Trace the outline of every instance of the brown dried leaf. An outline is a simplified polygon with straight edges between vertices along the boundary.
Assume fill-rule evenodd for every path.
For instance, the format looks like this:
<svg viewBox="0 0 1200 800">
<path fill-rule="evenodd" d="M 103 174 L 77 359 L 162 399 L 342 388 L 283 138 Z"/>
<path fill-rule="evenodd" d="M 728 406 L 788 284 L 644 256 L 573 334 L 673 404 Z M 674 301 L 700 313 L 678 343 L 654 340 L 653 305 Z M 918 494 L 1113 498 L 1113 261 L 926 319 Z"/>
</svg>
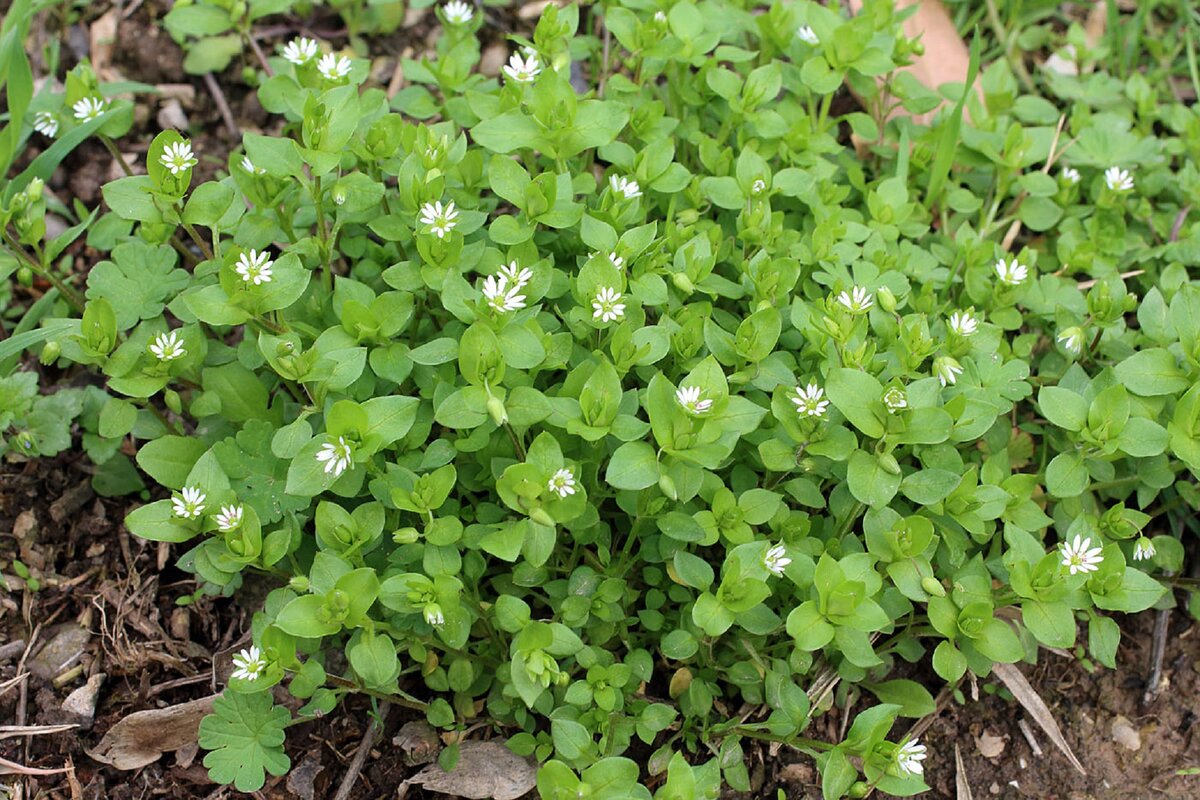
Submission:
<svg viewBox="0 0 1200 800">
<path fill-rule="evenodd" d="M 1082 775 L 1087 775 L 1086 771 L 1075 755 L 1063 736 L 1059 727 L 1045 703 L 1023 674 L 1014 664 L 994 664 L 993 672 L 1004 684 L 1045 732 L 1051 740 L 1064 754 L 1075 769 Z"/>
<path fill-rule="evenodd" d="M 966 776 L 966 772 L 962 758 L 960 748 L 956 742 L 955 747 L 956 777 L 956 800 L 973 800 L 972 794 L 969 783 Z"/>
<path fill-rule="evenodd" d="M 536 765 L 532 760 L 518 756 L 498 741 L 466 741 L 461 743 L 459 760 L 452 772 L 445 772 L 436 762 L 425 768 L 407 782 L 420 785 L 426 789 L 472 800 L 517 800 L 536 786 Z"/>
<path fill-rule="evenodd" d="M 94 759 L 122 770 L 138 769 L 156 760 L 165 752 L 174 751 L 197 741 L 199 724 L 202 718 L 211 712 L 213 703 L 218 694 L 166 708 L 136 712 L 122 719 L 106 732 L 97 746 L 85 752 Z"/>
</svg>

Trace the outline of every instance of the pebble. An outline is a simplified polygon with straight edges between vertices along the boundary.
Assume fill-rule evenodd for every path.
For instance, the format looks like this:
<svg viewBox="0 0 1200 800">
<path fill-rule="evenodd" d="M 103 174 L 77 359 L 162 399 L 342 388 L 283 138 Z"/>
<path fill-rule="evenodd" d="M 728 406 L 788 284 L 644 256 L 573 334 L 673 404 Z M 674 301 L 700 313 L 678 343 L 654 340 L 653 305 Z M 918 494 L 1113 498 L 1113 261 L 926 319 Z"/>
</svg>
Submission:
<svg viewBox="0 0 1200 800">
<path fill-rule="evenodd" d="M 30 672 L 45 680 L 51 680 L 77 662 L 91 638 L 90 632 L 78 625 L 72 623 L 64 626 L 31 658 L 28 665 Z"/>
</svg>

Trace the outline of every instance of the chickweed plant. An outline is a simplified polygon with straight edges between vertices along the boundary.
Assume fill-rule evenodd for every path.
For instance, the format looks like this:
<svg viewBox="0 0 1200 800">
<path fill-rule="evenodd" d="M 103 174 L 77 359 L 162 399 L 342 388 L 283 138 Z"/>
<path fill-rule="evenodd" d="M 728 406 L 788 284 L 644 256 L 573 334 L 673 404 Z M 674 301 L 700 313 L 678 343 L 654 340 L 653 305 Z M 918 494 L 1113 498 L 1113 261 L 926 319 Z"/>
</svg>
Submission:
<svg viewBox="0 0 1200 800">
<path fill-rule="evenodd" d="M 58 410 L 28 370 L 6 377 L 0 409 L 10 459 L 53 452 L 68 445 L 73 418 L 103 485 L 114 494 L 154 482 L 126 524 L 140 538 L 182 545 L 179 563 L 205 595 L 233 595 L 248 577 L 272 586 L 201 737 L 212 778 L 251 792 L 289 769 L 284 728 L 332 710 L 347 692 L 420 710 L 433 726 L 453 733 L 486 724 L 516 752 L 537 757 L 542 798 L 716 798 L 722 786 L 750 789 L 743 751 L 751 739 L 787 743 L 816 758 L 826 798 L 922 792 L 925 750 L 902 721 L 934 712 L 933 694 L 1002 663 L 1036 661 L 1043 645 L 1112 667 L 1120 634 L 1113 615 L 1171 602 L 1159 577 L 1180 570 L 1200 464 L 1200 286 L 1187 269 L 1200 258 L 1200 229 L 1187 211 L 1200 202 L 1200 116 L 1140 76 L 1059 76 L 1057 102 L 1023 92 L 1003 61 L 941 98 L 901 70 L 921 45 L 903 37 L 892 2 L 868 2 L 854 19 L 813 3 L 778 1 L 765 9 L 727 0 L 613 3 L 548 8 L 495 79 L 479 74 L 481 13 L 460 2 L 440 8 L 436 57 L 404 64 L 410 85 L 392 98 L 365 83 L 368 64 L 309 38 L 279 45 L 257 92 L 282 135 L 247 134 L 219 180 L 193 185 L 193 168 L 208 156 L 177 131 L 156 136 L 141 174 L 108 183 L 87 240 L 107 253 L 79 291 L 67 284 L 32 334 L 44 364 L 103 377 Z M 40 186 L 31 180 L 7 195 L 3 218 L 8 258 L 49 275 Z M 809 724 L 837 703 L 857 709 L 841 741 L 814 736 Z M 836 115 L 832 98 L 846 83 L 862 109 Z M 305 702 L 295 715 L 273 699 L 276 685 Z M 930 127 L 895 111 L 924 114 L 942 105 Z"/>
</svg>

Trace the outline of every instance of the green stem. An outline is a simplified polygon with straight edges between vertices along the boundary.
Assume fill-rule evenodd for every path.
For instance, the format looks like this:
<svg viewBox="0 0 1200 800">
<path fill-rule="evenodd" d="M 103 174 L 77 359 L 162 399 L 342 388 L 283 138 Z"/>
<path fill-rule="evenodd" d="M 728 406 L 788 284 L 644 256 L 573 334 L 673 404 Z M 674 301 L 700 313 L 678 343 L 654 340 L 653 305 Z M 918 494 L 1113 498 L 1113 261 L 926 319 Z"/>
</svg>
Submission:
<svg viewBox="0 0 1200 800">
<path fill-rule="evenodd" d="M 19 260 L 23 260 L 35 274 L 43 277 L 53 285 L 76 311 L 82 314 L 84 307 L 84 302 L 78 293 L 61 278 L 53 273 L 51 269 L 45 268 L 29 256 L 21 245 L 13 239 L 8 232 L 4 230 L 3 237 L 9 251 Z"/>
</svg>

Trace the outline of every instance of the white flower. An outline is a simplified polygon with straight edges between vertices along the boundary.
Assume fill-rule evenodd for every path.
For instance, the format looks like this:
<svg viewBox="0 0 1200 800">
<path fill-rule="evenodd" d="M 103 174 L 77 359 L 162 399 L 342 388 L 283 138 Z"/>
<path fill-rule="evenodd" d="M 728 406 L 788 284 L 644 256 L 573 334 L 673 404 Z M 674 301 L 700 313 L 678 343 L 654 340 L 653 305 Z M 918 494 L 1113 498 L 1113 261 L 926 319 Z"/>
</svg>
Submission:
<svg viewBox="0 0 1200 800">
<path fill-rule="evenodd" d="M 166 333 L 159 334 L 149 346 L 149 351 L 161 361 L 166 362 L 184 356 L 186 352 L 182 340 L 176 331 L 172 330 Z"/>
<path fill-rule="evenodd" d="M 1136 544 L 1133 555 L 1134 560 L 1147 560 L 1152 558 L 1156 555 L 1156 550 L 1151 540 L 1145 537 L 1140 537 Z"/>
<path fill-rule="evenodd" d="M 870 309 L 873 305 L 873 300 L 868 290 L 863 287 L 857 286 L 853 286 L 851 292 L 842 291 L 839 295 L 837 299 L 846 309 L 855 314 L 863 313 Z"/>
<path fill-rule="evenodd" d="M 1078 355 L 1081 351 L 1083 342 L 1084 334 L 1083 330 L 1077 326 L 1068 328 L 1061 332 L 1056 339 L 1067 351 L 1074 355 Z"/>
<path fill-rule="evenodd" d="M 216 515 L 215 519 L 219 531 L 227 533 L 233 531 L 241 525 L 243 518 L 243 507 L 240 505 L 221 506 L 220 512 Z"/>
<path fill-rule="evenodd" d="M 620 176 L 610 176 L 610 185 L 614 193 L 622 194 L 625 199 L 634 199 L 642 195 L 639 185 L 636 181 Z"/>
<path fill-rule="evenodd" d="M 896 753 L 896 765 L 903 774 L 923 774 L 923 767 L 921 763 L 926 757 L 927 748 L 923 745 L 919 744 L 919 740 L 914 738 L 901 746 Z"/>
<path fill-rule="evenodd" d="M 507 277 L 502 274 L 496 276 L 489 276 L 485 278 L 482 292 L 489 306 L 498 313 L 504 313 L 521 309 L 525 307 L 526 296 L 519 294 L 521 286 L 509 286 Z"/>
<path fill-rule="evenodd" d="M 337 55 L 333 53 L 327 53 L 318 61 L 317 68 L 322 77 L 329 81 L 336 81 L 346 77 L 350 73 L 352 66 L 351 60 L 347 57 Z"/>
<path fill-rule="evenodd" d="M 235 270 L 245 283 L 252 283 L 256 286 L 272 281 L 272 269 L 273 261 L 269 259 L 267 251 L 260 252 L 253 249 L 240 253 L 236 263 Z"/>
<path fill-rule="evenodd" d="M 498 274 L 506 279 L 514 288 L 518 290 L 522 288 L 532 280 L 533 274 L 529 268 L 523 268 L 519 267 L 518 262 L 514 260 L 508 264 L 501 266 Z"/>
<path fill-rule="evenodd" d="M 189 142 L 175 142 L 167 145 L 159 158 L 160 163 L 175 176 L 195 166 L 199 162 L 194 156 Z"/>
<path fill-rule="evenodd" d="M 107 110 L 108 101 L 101 98 L 89 96 L 81 99 L 73 104 L 74 118 L 82 122 L 86 122 L 94 119 L 98 117 Z"/>
<path fill-rule="evenodd" d="M 421 224 L 430 226 L 430 232 L 434 234 L 441 240 L 457 224 L 455 220 L 458 215 L 454 202 L 449 202 L 444 208 L 441 201 L 427 203 L 421 208 L 419 220 Z"/>
<path fill-rule="evenodd" d="M 427 603 L 423 609 L 423 615 L 426 622 L 430 625 L 436 627 L 443 625 L 445 621 L 443 612 L 439 604 L 435 603 Z"/>
<path fill-rule="evenodd" d="M 232 661 L 236 669 L 230 674 L 233 678 L 255 681 L 266 668 L 268 663 L 262 658 L 262 654 L 257 646 L 252 646 L 233 656 Z"/>
<path fill-rule="evenodd" d="M 283 50 L 283 56 L 286 60 L 295 65 L 304 65 L 318 54 L 318 44 L 315 40 L 305 37 L 299 37 L 286 44 Z"/>
<path fill-rule="evenodd" d="M 35 114 L 33 126 L 34 130 L 50 138 L 55 138 L 59 129 L 59 123 L 57 118 L 52 112 L 42 111 Z"/>
<path fill-rule="evenodd" d="M 752 194 L 755 195 L 761 194 L 767 187 L 766 181 L 760 178 L 754 180 L 751 189 Z"/>
<path fill-rule="evenodd" d="M 1062 566 L 1067 567 L 1072 575 L 1082 572 L 1086 573 L 1096 571 L 1099 564 L 1103 561 L 1102 548 L 1098 547 L 1089 549 L 1091 542 L 1090 537 L 1084 538 L 1077 534 L 1071 542 L 1065 542 L 1061 544 Z"/>
<path fill-rule="evenodd" d="M 995 265 L 995 270 L 1001 282 L 1011 286 L 1019 286 L 1026 280 L 1028 273 L 1027 267 L 1019 263 L 1015 258 L 1010 261 L 1000 258 Z"/>
<path fill-rule="evenodd" d="M 882 399 L 889 413 L 893 414 L 903 409 L 907 408 L 907 399 L 904 390 L 894 386 L 887 389 L 884 393 Z"/>
<path fill-rule="evenodd" d="M 615 252 L 608 253 L 608 258 L 610 262 L 615 268 L 620 269 L 624 266 L 624 259 L 616 254 Z"/>
<path fill-rule="evenodd" d="M 1121 168 L 1113 166 L 1105 170 L 1104 177 L 1106 186 L 1111 190 L 1119 192 L 1126 192 L 1134 189 L 1134 179 L 1131 172 Z"/>
<path fill-rule="evenodd" d="M 524 60 L 519 53 L 514 53 L 510 56 L 509 63 L 502 68 L 512 81 L 520 83 L 532 83 L 541 71 L 536 52 L 532 52 Z"/>
<path fill-rule="evenodd" d="M 958 376 L 962 374 L 963 369 L 956 359 L 949 357 L 940 357 L 934 360 L 933 369 L 934 375 L 939 379 L 941 386 L 954 385 Z"/>
<path fill-rule="evenodd" d="M 977 332 L 978 321 L 971 315 L 969 311 L 955 311 L 951 316 L 949 320 L 949 328 L 956 334 L 963 337 L 968 337 Z"/>
<path fill-rule="evenodd" d="M 700 415 L 705 413 L 711 409 L 713 402 L 711 399 L 701 399 L 702 390 L 698 387 L 694 387 L 680 386 L 676 392 L 676 398 L 678 403 L 689 413 L 695 415 Z"/>
<path fill-rule="evenodd" d="M 548 480 L 548 489 L 557 494 L 560 498 L 564 498 L 575 493 L 576 481 L 572 471 L 569 469 L 564 468 L 559 470 Z"/>
<path fill-rule="evenodd" d="M 819 44 L 819 38 L 811 26 L 803 25 L 796 30 L 796 36 L 802 41 L 811 46 L 815 46 Z"/>
<path fill-rule="evenodd" d="M 315 455 L 317 461 L 325 464 L 324 473 L 340 476 L 353 463 L 353 449 L 343 436 L 339 436 L 336 442 L 326 442 Z"/>
<path fill-rule="evenodd" d="M 253 175 L 261 175 L 266 174 L 266 170 L 260 167 L 256 167 L 247 156 L 243 156 L 241 163 L 242 169 Z"/>
<path fill-rule="evenodd" d="M 660 10 L 655 12 L 654 17 L 655 21 L 661 23 L 665 23 L 667 20 L 667 15 L 662 11 Z"/>
<path fill-rule="evenodd" d="M 593 319 L 599 319 L 605 323 L 619 320 L 623 318 L 625 310 L 625 304 L 620 302 L 622 295 L 612 287 L 601 287 L 598 292 L 592 304 L 594 310 Z"/>
<path fill-rule="evenodd" d="M 768 549 L 764 557 L 764 565 L 767 570 L 774 575 L 779 576 L 783 574 L 786 567 L 791 563 L 791 559 L 786 556 L 786 548 L 781 544 L 777 544 Z"/>
<path fill-rule="evenodd" d="M 796 395 L 789 398 L 796 406 L 800 416 L 823 417 L 830 402 L 824 398 L 824 390 L 815 383 L 810 382 L 806 387 L 796 386 Z"/>
<path fill-rule="evenodd" d="M 1065 166 L 1059 171 L 1060 179 L 1065 183 L 1069 185 L 1077 184 L 1081 178 L 1080 174 L 1077 169 L 1069 166 Z"/>
<path fill-rule="evenodd" d="M 199 518 L 205 507 L 204 502 L 207 496 L 197 487 L 184 487 L 181 491 L 181 496 L 172 498 L 173 511 L 176 516 L 187 519 Z"/>
<path fill-rule="evenodd" d="M 473 10 L 469 5 L 461 0 L 453 0 L 444 5 L 442 9 L 447 21 L 454 25 L 466 25 L 473 17 Z"/>
</svg>

